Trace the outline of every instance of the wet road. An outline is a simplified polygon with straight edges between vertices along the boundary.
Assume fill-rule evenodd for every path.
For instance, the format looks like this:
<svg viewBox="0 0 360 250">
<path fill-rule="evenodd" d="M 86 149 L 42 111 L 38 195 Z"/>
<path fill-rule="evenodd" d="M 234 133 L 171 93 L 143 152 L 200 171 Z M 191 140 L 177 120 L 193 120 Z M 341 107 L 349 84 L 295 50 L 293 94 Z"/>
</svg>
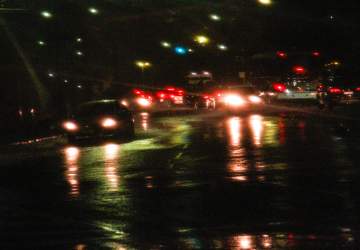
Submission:
<svg viewBox="0 0 360 250">
<path fill-rule="evenodd" d="M 66 145 L 65 140 L 60 139 L 25 145 L 14 145 L 1 148 L 0 159 L 0 213 L 1 249 L 205 249 L 359 249 L 359 217 L 360 137 L 356 130 L 350 132 L 339 125 L 343 121 L 288 111 L 238 114 L 214 114 L 182 115 L 163 117 L 153 117 L 145 113 L 137 116 L 137 137 L 131 142 L 87 142 L 80 145 Z M 347 120 L 353 128 L 358 126 Z"/>
</svg>

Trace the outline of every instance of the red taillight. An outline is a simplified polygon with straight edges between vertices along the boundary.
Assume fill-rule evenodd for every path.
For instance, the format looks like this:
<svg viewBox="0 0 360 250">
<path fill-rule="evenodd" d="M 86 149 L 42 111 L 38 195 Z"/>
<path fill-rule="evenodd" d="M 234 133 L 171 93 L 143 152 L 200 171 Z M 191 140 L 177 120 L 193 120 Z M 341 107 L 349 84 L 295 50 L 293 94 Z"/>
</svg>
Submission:
<svg viewBox="0 0 360 250">
<path fill-rule="evenodd" d="M 329 93 L 334 94 L 341 94 L 342 92 L 343 91 L 339 88 L 331 87 L 333 88 L 329 88 Z"/>
<path fill-rule="evenodd" d="M 359 87 L 355 89 L 355 91 L 360 92 L 360 87 Z"/>
<path fill-rule="evenodd" d="M 281 93 L 285 91 L 286 89 L 286 88 L 285 84 L 281 83 L 273 83 L 273 89 L 278 92 L 282 92 Z"/>
<path fill-rule="evenodd" d="M 134 89 L 133 92 L 134 94 L 139 95 L 143 95 L 144 93 L 144 91 L 138 89 Z"/>
<path fill-rule="evenodd" d="M 158 98 L 164 99 L 166 96 L 166 94 L 165 93 L 160 91 L 161 92 L 157 92 L 156 95 Z"/>
</svg>

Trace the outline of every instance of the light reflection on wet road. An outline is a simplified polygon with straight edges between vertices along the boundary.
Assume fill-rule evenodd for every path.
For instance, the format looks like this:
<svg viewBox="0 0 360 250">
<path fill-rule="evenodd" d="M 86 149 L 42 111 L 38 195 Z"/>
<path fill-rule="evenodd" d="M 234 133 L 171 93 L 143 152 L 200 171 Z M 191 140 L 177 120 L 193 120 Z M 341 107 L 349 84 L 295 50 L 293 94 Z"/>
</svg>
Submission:
<svg viewBox="0 0 360 250">
<path fill-rule="evenodd" d="M 44 146 L 36 145 L 18 148 L 11 160 L 2 161 L 0 175 L 3 180 L 0 187 L 4 194 L 1 200 L 0 230 L 4 232 L 2 238 L 6 248 L 16 247 L 19 240 L 32 250 L 49 247 L 59 249 L 276 249 L 327 249 L 356 248 L 357 239 L 359 202 L 357 194 L 360 161 L 358 156 L 359 150 L 359 137 L 344 138 L 337 135 L 329 124 L 315 118 L 287 113 L 272 115 L 255 114 L 219 116 L 208 114 L 184 116 L 153 117 L 145 112 L 137 116 L 137 135 L 135 140 L 127 142 L 112 141 L 71 145 L 56 144 Z"/>
</svg>

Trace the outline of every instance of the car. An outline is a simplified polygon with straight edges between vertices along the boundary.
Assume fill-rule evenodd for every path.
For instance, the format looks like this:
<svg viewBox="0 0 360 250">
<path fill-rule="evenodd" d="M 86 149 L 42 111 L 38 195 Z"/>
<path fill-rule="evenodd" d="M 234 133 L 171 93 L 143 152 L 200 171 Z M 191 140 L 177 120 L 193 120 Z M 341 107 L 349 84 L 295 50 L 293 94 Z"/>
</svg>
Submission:
<svg viewBox="0 0 360 250">
<path fill-rule="evenodd" d="M 266 86 L 268 87 L 260 94 L 267 103 L 282 102 L 290 101 L 299 102 L 316 102 L 317 94 L 317 90 L 318 82 L 307 79 L 294 79 L 290 79 L 286 81 L 282 82 L 272 82 Z"/>
<path fill-rule="evenodd" d="M 137 88 L 133 88 L 120 98 L 121 100 L 121 104 L 133 111 L 149 111 L 154 108 L 154 99 L 151 92 Z"/>
<path fill-rule="evenodd" d="M 166 86 L 168 87 L 162 88 L 160 89 L 155 92 L 155 99 L 158 107 L 169 107 L 180 106 L 184 105 L 185 100 L 184 99 L 185 91 L 181 88 L 170 86 Z"/>
<path fill-rule="evenodd" d="M 204 84 L 195 84 L 187 87 L 186 102 L 187 106 L 191 107 L 195 110 L 204 109 L 215 109 L 215 97 L 213 94 L 212 87 L 210 86 L 204 86 Z"/>
<path fill-rule="evenodd" d="M 212 96 L 215 96 L 216 108 L 219 109 L 223 108 L 228 109 L 234 110 L 241 109 L 246 109 L 253 108 L 251 109 L 261 108 L 264 103 L 263 99 L 260 97 L 258 92 L 254 86 L 250 85 L 228 85 L 230 86 L 225 86 L 217 90 Z"/>
<path fill-rule="evenodd" d="M 84 103 L 79 106 L 73 116 L 69 119 L 63 122 L 62 126 L 70 142 L 73 141 L 84 138 L 103 138 L 123 136 L 132 137 L 134 134 L 134 120 L 132 112 L 128 108 L 121 104 L 121 101 L 117 100 L 101 100 Z"/>
<path fill-rule="evenodd" d="M 360 103 L 360 84 L 356 84 L 353 80 L 347 80 L 344 78 L 337 78 L 335 79 L 330 79 L 320 84 L 317 89 L 317 99 L 318 107 L 321 109 L 327 108 L 331 110 L 337 105 L 341 105 L 355 103 Z"/>
</svg>

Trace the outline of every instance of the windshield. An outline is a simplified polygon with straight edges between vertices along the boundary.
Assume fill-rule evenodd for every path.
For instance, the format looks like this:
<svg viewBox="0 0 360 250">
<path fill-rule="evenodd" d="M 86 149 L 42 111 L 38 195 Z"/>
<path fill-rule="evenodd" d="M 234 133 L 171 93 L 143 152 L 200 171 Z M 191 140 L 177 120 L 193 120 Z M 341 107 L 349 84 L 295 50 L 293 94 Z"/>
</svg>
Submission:
<svg viewBox="0 0 360 250">
<path fill-rule="evenodd" d="M 76 115 L 77 116 L 81 117 L 96 116 L 116 113 L 119 109 L 117 102 L 100 102 L 98 103 L 88 103 L 80 105 L 77 110 Z"/>
</svg>

